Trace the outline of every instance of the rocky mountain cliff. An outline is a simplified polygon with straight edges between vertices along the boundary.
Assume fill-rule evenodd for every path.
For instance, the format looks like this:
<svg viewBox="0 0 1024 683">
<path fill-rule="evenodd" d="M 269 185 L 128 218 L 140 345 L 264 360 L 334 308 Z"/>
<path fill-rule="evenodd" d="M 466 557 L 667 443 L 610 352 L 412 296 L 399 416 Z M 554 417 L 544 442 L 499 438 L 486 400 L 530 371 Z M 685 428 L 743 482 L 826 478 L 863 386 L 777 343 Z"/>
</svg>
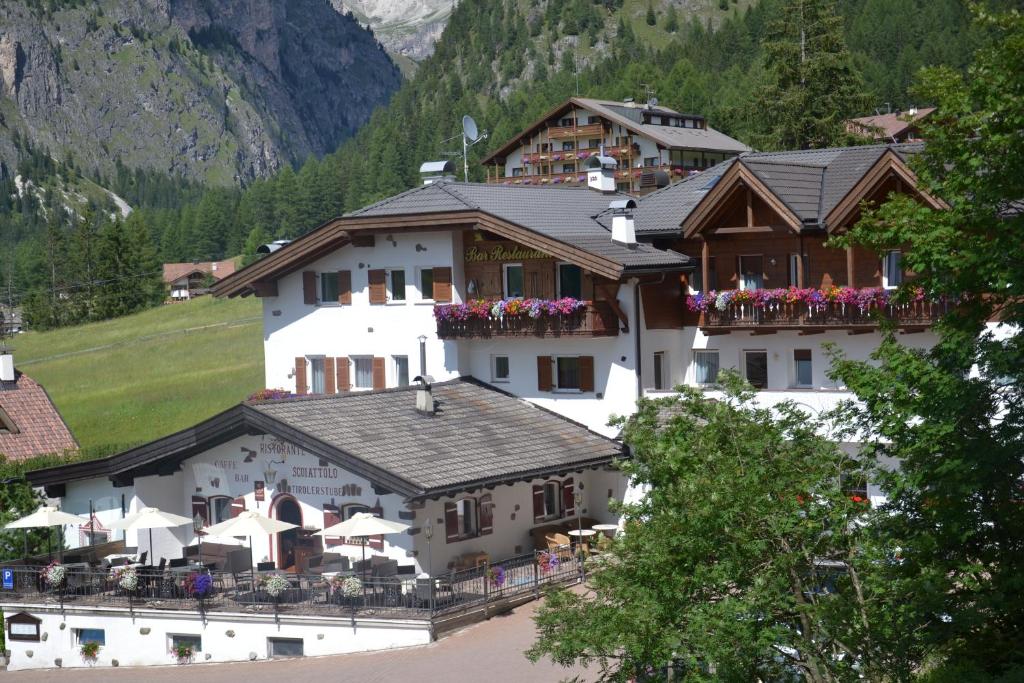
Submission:
<svg viewBox="0 0 1024 683">
<path fill-rule="evenodd" d="M 375 107 L 385 103 L 400 84 L 400 73 L 370 32 L 322 0 L 107 0 L 95 3 L 78 0 L 4 0 L 0 5 L 0 153 L 7 168 L 16 148 L 10 141 L 17 133 L 60 159 L 70 159 L 82 169 L 108 174 L 118 158 L 128 167 L 142 167 L 226 186 L 271 174 L 283 164 L 330 152 L 362 125 Z"/>
<path fill-rule="evenodd" d="M 362 23 L 369 26 L 390 53 L 405 56 L 416 63 L 433 53 L 435 43 L 440 37 L 446 22 L 458 0 L 332 0 L 332 5 L 341 12 L 351 12 Z"/>
</svg>

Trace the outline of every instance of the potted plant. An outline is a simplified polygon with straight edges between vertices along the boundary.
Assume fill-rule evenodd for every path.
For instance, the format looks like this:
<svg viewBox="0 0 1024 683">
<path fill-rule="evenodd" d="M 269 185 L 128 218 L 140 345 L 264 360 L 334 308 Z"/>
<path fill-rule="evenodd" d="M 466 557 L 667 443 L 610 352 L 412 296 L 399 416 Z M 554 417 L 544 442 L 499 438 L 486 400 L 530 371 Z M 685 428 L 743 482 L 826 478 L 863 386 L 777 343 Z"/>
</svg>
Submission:
<svg viewBox="0 0 1024 683">
<path fill-rule="evenodd" d="M 542 573 L 546 574 L 558 569 L 560 562 L 557 552 L 552 551 L 541 551 L 538 556 L 538 563 Z"/>
<path fill-rule="evenodd" d="M 486 577 L 493 588 L 499 589 L 503 587 L 506 582 L 506 571 L 502 565 L 495 566 L 489 566 L 486 572 Z"/>
<path fill-rule="evenodd" d="M 97 659 L 100 646 L 98 642 L 92 641 L 86 641 L 80 645 L 80 653 L 83 659 L 89 662 L 94 663 Z"/>
<path fill-rule="evenodd" d="M 172 652 L 178 664 L 186 664 L 192 661 L 194 654 L 192 646 L 186 643 L 180 643 L 175 646 L 174 647 Z"/>
<path fill-rule="evenodd" d="M 290 582 L 284 577 L 279 575 L 271 575 L 263 580 L 262 585 L 262 589 L 276 601 L 284 591 L 289 589 L 291 586 Z"/>
<path fill-rule="evenodd" d="M 190 596 L 200 600 L 208 596 L 212 592 L 213 582 L 211 575 L 205 573 L 193 572 L 184 580 L 183 585 L 186 593 Z"/>
<path fill-rule="evenodd" d="M 118 587 L 128 593 L 132 593 L 138 589 L 139 579 L 136 569 L 133 567 L 113 567 L 110 573 L 110 580 L 116 583 Z"/>
</svg>

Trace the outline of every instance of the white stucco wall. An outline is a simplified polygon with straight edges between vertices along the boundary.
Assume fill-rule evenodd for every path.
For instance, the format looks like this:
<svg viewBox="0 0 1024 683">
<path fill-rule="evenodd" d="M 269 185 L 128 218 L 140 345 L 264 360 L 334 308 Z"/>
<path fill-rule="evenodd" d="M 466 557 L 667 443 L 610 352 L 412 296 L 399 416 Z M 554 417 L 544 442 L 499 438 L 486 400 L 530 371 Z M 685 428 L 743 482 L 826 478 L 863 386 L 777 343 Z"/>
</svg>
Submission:
<svg viewBox="0 0 1024 683">
<path fill-rule="evenodd" d="M 202 651 L 194 656 L 194 663 L 240 661 L 268 659 L 268 639 L 273 638 L 302 639 L 305 656 L 338 654 L 422 645 L 431 642 L 429 623 L 425 621 L 357 618 L 354 629 L 348 618 L 305 617 L 283 614 L 277 624 L 272 614 L 261 615 L 208 612 L 205 620 L 196 612 L 171 612 L 135 608 L 134 617 L 125 610 L 67 607 L 63 616 L 55 606 L 0 605 L 6 617 L 24 611 L 42 620 L 41 633 L 47 636 L 43 642 L 8 641 L 7 646 L 11 653 L 8 669 L 14 670 L 55 668 L 57 658 L 62 668 L 105 667 L 117 660 L 119 666 L 174 665 L 170 635 L 197 635 L 202 637 Z M 100 648 L 95 664 L 81 658 L 76 630 L 82 628 L 103 628 L 106 645 Z"/>
<path fill-rule="evenodd" d="M 419 335 L 427 336 L 427 370 L 438 382 L 456 376 L 458 364 L 456 343 L 437 340 L 432 302 L 419 292 L 419 268 L 453 267 L 453 301 L 462 301 L 455 284 L 461 282 L 461 237 L 459 233 L 439 232 L 397 232 L 392 235 L 377 235 L 373 247 L 344 246 L 302 269 L 320 272 L 352 271 L 352 304 L 322 303 L 315 306 L 303 304 L 302 271 L 292 273 L 278 280 L 278 296 L 263 298 L 265 365 L 266 387 L 295 390 L 294 369 L 296 356 L 382 356 L 387 358 L 388 386 L 395 386 L 391 356 L 408 356 L 410 380 L 419 373 Z M 368 270 L 404 268 L 406 277 L 406 301 L 379 305 L 369 305 Z"/>
</svg>

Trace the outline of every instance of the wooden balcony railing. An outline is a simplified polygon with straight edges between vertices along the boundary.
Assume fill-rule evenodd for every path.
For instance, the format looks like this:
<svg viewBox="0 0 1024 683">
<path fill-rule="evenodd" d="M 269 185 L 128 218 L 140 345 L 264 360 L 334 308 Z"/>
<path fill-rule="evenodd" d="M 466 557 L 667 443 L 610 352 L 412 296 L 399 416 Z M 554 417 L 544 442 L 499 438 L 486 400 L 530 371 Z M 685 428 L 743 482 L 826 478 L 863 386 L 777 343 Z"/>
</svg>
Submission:
<svg viewBox="0 0 1024 683">
<path fill-rule="evenodd" d="M 883 306 L 873 306 L 862 308 L 856 305 L 833 302 L 810 304 L 803 302 L 786 303 L 775 302 L 760 306 L 749 303 L 730 303 L 722 310 L 712 306 L 700 314 L 699 326 L 706 331 L 757 330 L 762 331 L 836 328 L 869 331 L 878 327 L 882 319 L 887 319 L 904 328 L 927 328 L 952 309 L 953 303 L 946 301 L 914 301 L 905 303 L 890 303 Z"/>
<path fill-rule="evenodd" d="M 599 136 L 603 134 L 603 127 L 601 123 L 588 124 L 573 126 L 556 126 L 547 128 L 548 137 L 553 139 L 586 136 Z"/>
<path fill-rule="evenodd" d="M 571 314 L 555 316 L 545 315 L 535 319 L 525 315 L 468 319 L 464 320 L 446 319 L 437 321 L 437 334 L 440 339 L 466 339 L 500 337 L 558 337 L 562 336 L 593 337 L 618 336 L 619 332 L 618 318 L 607 301 L 587 302 L 586 307 Z"/>
</svg>

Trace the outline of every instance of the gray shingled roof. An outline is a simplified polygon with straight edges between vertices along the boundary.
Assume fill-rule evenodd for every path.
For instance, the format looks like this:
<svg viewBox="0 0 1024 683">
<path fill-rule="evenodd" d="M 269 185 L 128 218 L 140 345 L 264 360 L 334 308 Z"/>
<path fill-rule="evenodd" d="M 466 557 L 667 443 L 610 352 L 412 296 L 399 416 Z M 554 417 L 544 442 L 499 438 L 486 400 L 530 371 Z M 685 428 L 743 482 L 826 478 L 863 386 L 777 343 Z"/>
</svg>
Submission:
<svg viewBox="0 0 1024 683">
<path fill-rule="evenodd" d="M 434 384 L 432 389 L 437 413 L 430 417 L 415 411 L 415 387 L 252 403 L 251 408 L 371 465 L 394 474 L 424 492 L 497 481 L 534 472 L 568 470 L 591 464 L 607 463 L 623 455 L 622 445 L 568 419 L 469 378 Z"/>
<path fill-rule="evenodd" d="M 704 172 L 651 194 L 641 199 L 637 211 L 637 235 L 651 237 L 678 234 L 682 223 L 716 181 L 734 163 L 741 163 L 758 177 L 787 206 L 804 222 L 819 224 L 887 150 L 892 150 L 905 161 L 924 149 L 921 143 L 873 145 L 842 148 L 745 154 L 711 168 Z"/>
<path fill-rule="evenodd" d="M 516 225 L 620 264 L 626 269 L 687 266 L 690 261 L 683 255 L 641 244 L 632 250 L 611 241 L 610 227 L 594 218 L 607 209 L 611 200 L 628 197 L 621 194 L 604 194 L 582 187 L 532 187 L 441 181 L 404 192 L 348 214 L 359 217 L 447 212 L 465 210 L 479 210 Z"/>
<path fill-rule="evenodd" d="M 578 97 L 572 99 L 586 108 L 628 127 L 661 144 L 671 148 L 688 148 L 737 153 L 749 151 L 749 147 L 743 143 L 710 127 L 702 129 L 646 124 L 640 123 L 640 114 L 642 107 L 630 107 L 621 103 Z M 674 110 L 658 107 L 655 113 L 681 115 Z"/>
</svg>

